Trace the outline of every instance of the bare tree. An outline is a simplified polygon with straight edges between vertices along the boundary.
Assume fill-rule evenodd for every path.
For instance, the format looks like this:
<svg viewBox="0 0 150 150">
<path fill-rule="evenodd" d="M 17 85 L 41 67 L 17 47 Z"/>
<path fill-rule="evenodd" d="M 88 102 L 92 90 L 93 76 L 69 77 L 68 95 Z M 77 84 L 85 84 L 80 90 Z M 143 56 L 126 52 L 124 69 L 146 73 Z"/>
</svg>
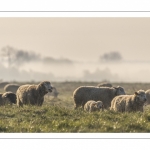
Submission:
<svg viewBox="0 0 150 150">
<path fill-rule="evenodd" d="M 11 61 L 14 61 L 14 55 L 15 49 L 9 46 L 5 46 L 7 47 L 2 48 L 1 52 L 3 53 L 1 55 L 7 58 L 8 63 L 8 67 L 12 67 L 10 66 L 14 63 Z"/>
<path fill-rule="evenodd" d="M 39 60 L 41 59 L 39 54 L 37 54 L 31 51 L 30 52 L 18 49 L 8 46 L 7 46 L 1 49 L 1 56 L 6 57 L 8 63 L 8 67 L 10 67 L 14 65 L 18 65 L 17 66 L 21 65 L 26 62 Z"/>
</svg>

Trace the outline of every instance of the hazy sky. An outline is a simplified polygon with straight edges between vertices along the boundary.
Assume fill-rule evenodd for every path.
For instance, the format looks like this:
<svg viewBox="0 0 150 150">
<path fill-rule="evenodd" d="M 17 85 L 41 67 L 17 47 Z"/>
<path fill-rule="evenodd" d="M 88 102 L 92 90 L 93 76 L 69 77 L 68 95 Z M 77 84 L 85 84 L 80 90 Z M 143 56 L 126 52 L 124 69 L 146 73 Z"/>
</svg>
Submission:
<svg viewBox="0 0 150 150">
<path fill-rule="evenodd" d="M 22 80 L 33 79 L 42 80 L 46 78 L 50 78 L 54 80 L 79 80 L 98 81 L 106 79 L 111 81 L 134 82 L 150 82 L 150 32 L 150 18 L 104 18 L 78 18 L 80 17 L 72 18 L 58 18 L 54 17 L 48 18 L 0 18 L 0 49 L 8 45 L 17 49 L 30 52 L 31 51 L 41 55 L 40 61 L 29 61 L 17 67 L 15 71 L 4 66 L 4 63 L 1 59 L 0 67 L 1 75 L 0 79 L 8 80 L 11 79 L 17 80 L 18 79 Z M 100 62 L 99 58 L 105 54 L 113 52 L 114 51 L 118 52 L 122 57 L 121 62 L 117 63 L 108 63 Z M 46 57 L 50 57 L 54 58 L 54 62 L 57 62 L 57 66 L 50 63 L 45 64 L 43 61 Z M 66 65 L 66 63 L 62 64 L 63 58 L 73 61 L 73 64 Z M 10 78 L 8 74 L 10 74 L 14 77 Z"/>
<path fill-rule="evenodd" d="M 137 60 L 150 60 L 149 53 L 150 55 L 150 18 L 0 18 L 0 48 L 9 45 L 16 48 L 20 48 L 26 50 L 31 50 L 40 53 L 45 56 L 49 55 L 56 58 L 61 57 L 65 57 L 77 60 L 81 60 L 92 61 L 96 59 L 104 53 L 112 51 L 119 51 L 122 55 L 124 59 Z"/>
</svg>

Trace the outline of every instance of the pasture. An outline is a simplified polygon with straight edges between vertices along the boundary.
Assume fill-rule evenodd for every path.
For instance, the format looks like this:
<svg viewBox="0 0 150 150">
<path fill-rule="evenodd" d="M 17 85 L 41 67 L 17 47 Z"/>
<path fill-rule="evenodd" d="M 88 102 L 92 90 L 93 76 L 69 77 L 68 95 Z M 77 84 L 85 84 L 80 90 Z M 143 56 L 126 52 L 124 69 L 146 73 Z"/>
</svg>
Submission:
<svg viewBox="0 0 150 150">
<path fill-rule="evenodd" d="M 34 106 L 24 106 L 23 108 L 19 108 L 15 105 L 11 106 L 0 106 L 0 132 L 9 133 L 70 133 L 68 132 L 75 133 L 145 133 L 150 132 L 150 111 L 149 106 L 145 106 L 143 114 L 142 112 L 126 113 L 121 113 L 115 112 L 108 110 L 103 111 L 105 112 L 99 112 L 87 113 L 80 109 L 74 111 L 74 103 L 72 98 L 72 94 L 75 89 L 80 86 L 84 86 L 88 85 L 95 86 L 99 83 L 95 82 L 51 82 L 57 89 L 59 93 L 58 97 L 54 98 L 51 96 L 46 95 L 45 98 L 44 103 L 42 107 Z M 114 87 L 119 85 L 125 88 L 126 94 L 133 94 L 137 90 L 141 89 L 145 90 L 150 89 L 150 83 L 112 83 Z M 1 93 L 4 92 L 2 88 L 0 90 Z"/>
</svg>

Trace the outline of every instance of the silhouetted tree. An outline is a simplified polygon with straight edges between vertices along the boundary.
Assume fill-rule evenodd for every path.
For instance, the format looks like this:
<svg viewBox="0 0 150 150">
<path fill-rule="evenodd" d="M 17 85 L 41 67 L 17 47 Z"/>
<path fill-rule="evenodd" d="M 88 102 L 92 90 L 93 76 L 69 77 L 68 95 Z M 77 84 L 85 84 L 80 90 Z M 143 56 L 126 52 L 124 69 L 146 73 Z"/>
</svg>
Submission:
<svg viewBox="0 0 150 150">
<path fill-rule="evenodd" d="M 115 51 L 114 52 L 106 53 L 101 56 L 100 55 L 100 60 L 105 61 L 118 61 L 122 59 L 122 57 L 120 53 Z"/>
</svg>

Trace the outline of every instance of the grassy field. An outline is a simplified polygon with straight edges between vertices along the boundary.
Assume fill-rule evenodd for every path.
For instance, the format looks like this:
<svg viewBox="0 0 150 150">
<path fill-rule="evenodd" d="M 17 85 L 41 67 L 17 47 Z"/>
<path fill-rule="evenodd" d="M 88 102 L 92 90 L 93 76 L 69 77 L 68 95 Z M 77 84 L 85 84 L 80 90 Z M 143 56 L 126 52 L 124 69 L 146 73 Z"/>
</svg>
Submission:
<svg viewBox="0 0 150 150">
<path fill-rule="evenodd" d="M 143 114 L 142 112 L 128 113 L 120 113 L 107 110 L 103 112 L 99 112 L 89 113 L 85 112 L 82 110 L 73 110 L 74 105 L 73 101 L 72 96 L 73 91 L 78 87 L 82 85 L 96 85 L 99 83 L 93 82 L 55 82 L 51 84 L 53 84 L 57 89 L 59 93 L 58 98 L 54 98 L 46 95 L 44 103 L 42 107 L 32 106 L 24 106 L 24 108 L 17 108 L 14 104 L 11 108 L 11 106 L 0 106 L 0 132 L 15 133 L 53 133 L 66 133 L 70 132 L 75 133 L 79 132 L 82 133 L 127 133 L 133 132 L 140 133 L 145 133 L 150 132 L 150 111 L 149 106 L 145 107 Z M 140 83 L 111 83 L 115 86 L 119 85 L 125 88 L 126 94 L 133 94 L 137 90 L 141 89 L 146 90 L 150 88 L 150 84 Z M 0 92 L 4 92 L 3 89 L 0 89 Z"/>
</svg>

